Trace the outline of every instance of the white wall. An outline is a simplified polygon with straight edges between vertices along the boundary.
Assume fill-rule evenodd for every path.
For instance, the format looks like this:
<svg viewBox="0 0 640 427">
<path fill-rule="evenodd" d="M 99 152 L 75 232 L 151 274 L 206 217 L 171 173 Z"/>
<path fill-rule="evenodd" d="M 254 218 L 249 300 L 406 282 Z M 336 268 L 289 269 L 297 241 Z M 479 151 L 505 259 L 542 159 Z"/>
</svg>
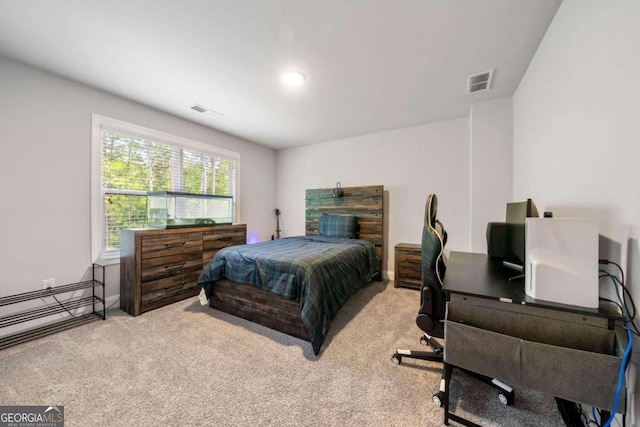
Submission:
<svg viewBox="0 0 640 427">
<path fill-rule="evenodd" d="M 486 228 L 488 221 L 505 221 L 506 203 L 512 202 L 512 182 L 513 134 L 512 97 L 477 103 L 472 106 L 470 117 L 470 150 L 471 154 L 470 169 L 470 251 L 486 253 L 487 249 L 486 238 Z"/>
<path fill-rule="evenodd" d="M 640 54 L 640 3 L 636 0 L 564 0 L 514 96 L 514 198 L 533 197 L 540 211 L 553 211 L 554 216 L 581 216 L 597 218 L 603 242 L 600 255 L 620 263 L 626 271 L 627 284 L 636 302 L 640 302 L 640 252 L 637 245 L 640 232 L 640 176 L 637 171 L 640 158 Z M 640 398 L 635 394 L 635 424 L 640 425 Z M 640 346 L 635 345 L 635 369 L 637 369 Z M 610 289 L 609 284 L 601 284 L 601 293 L 605 292 L 604 286 Z M 631 379 L 638 379 L 635 372 Z"/>
<path fill-rule="evenodd" d="M 334 187 L 338 180 L 344 187 L 370 185 L 384 185 L 387 208 L 385 212 L 386 238 L 384 270 L 393 271 L 394 265 L 393 248 L 399 242 L 420 243 L 426 197 L 431 193 L 437 193 L 439 200 L 439 216 L 449 233 L 448 250 L 469 250 L 469 130 L 467 117 L 443 122 L 278 151 L 277 156 L 277 204 L 282 213 L 281 220 L 284 236 L 304 234 L 305 189 Z"/>
<path fill-rule="evenodd" d="M 240 221 L 247 224 L 249 238 L 265 240 L 272 234 L 275 203 L 275 151 L 97 90 L 0 57 L 0 296 L 41 289 L 41 279 L 55 278 L 58 285 L 82 280 L 91 263 L 90 252 L 90 180 L 91 114 L 95 113 L 235 151 L 241 153 L 240 192 Z M 119 294 L 119 265 L 107 267 L 107 296 Z"/>
</svg>

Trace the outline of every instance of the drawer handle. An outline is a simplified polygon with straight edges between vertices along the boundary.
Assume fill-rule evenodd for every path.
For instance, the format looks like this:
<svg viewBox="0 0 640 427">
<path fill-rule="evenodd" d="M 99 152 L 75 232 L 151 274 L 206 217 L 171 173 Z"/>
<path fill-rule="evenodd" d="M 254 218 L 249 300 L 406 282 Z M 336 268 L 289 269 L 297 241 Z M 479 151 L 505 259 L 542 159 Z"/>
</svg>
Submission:
<svg viewBox="0 0 640 427">
<path fill-rule="evenodd" d="M 181 247 L 185 245 L 186 243 L 186 241 L 182 241 L 184 242 L 170 243 L 164 243 L 165 249 L 177 247 Z"/>
<path fill-rule="evenodd" d="M 184 265 L 187 263 L 184 261 L 180 262 L 173 263 L 167 264 L 165 264 L 164 267 L 166 270 L 179 268 L 184 267 Z"/>
<path fill-rule="evenodd" d="M 406 262 L 410 264 L 421 264 L 421 260 L 406 259 Z"/>
<path fill-rule="evenodd" d="M 232 239 L 232 237 L 231 236 L 227 236 L 225 237 L 221 237 L 216 240 L 220 241 L 231 241 Z"/>
<path fill-rule="evenodd" d="M 182 289 L 185 285 L 185 283 L 181 283 L 173 286 L 167 287 L 164 288 L 166 293 L 168 293 L 178 291 Z"/>
</svg>

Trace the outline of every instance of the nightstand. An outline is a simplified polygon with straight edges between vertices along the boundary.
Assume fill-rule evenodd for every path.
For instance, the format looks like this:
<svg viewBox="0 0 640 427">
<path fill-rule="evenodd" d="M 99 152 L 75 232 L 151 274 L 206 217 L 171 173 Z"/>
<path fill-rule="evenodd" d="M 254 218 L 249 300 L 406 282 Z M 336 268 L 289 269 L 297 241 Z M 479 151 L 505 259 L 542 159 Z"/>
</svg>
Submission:
<svg viewBox="0 0 640 427">
<path fill-rule="evenodd" d="M 394 283 L 394 287 L 406 287 L 416 289 L 420 289 L 421 283 L 421 244 L 400 243 L 395 246 L 395 260 Z"/>
</svg>

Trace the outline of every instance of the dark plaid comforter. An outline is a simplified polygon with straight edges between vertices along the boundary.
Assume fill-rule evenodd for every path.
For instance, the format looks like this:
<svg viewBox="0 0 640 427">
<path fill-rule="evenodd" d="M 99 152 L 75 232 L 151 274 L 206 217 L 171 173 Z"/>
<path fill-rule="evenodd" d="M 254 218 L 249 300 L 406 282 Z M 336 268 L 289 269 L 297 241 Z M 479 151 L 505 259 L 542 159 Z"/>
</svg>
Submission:
<svg viewBox="0 0 640 427">
<path fill-rule="evenodd" d="M 379 271 L 380 265 L 373 243 L 365 240 L 355 239 L 327 238 L 316 236 L 300 236 L 253 244 L 228 247 L 220 250 L 201 274 L 198 281 L 199 286 L 204 288 L 209 299 L 213 282 L 222 278 L 241 283 L 250 284 L 288 299 L 296 301 L 300 304 L 302 321 L 310 333 L 314 354 L 318 353 L 329 329 L 330 323 L 346 300 L 365 284 L 371 281 Z"/>
</svg>

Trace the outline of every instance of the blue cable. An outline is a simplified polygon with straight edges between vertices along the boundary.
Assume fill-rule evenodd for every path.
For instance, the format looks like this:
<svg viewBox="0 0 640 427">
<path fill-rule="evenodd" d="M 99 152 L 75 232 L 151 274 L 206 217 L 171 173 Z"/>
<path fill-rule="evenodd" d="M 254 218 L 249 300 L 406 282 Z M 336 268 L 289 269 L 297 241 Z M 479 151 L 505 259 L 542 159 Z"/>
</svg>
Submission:
<svg viewBox="0 0 640 427">
<path fill-rule="evenodd" d="M 619 397 L 624 379 L 624 375 L 632 347 L 632 335 L 629 328 L 628 322 L 624 322 L 624 326 L 627 332 L 628 339 L 628 343 L 623 356 L 619 370 L 618 381 L 613 404 L 611 414 L 608 420 L 603 425 L 603 427 L 609 427 L 612 421 L 614 420 L 617 408 Z M 621 308 L 626 321 L 628 317 L 628 313 L 624 301 L 621 297 L 617 285 L 618 279 L 608 271 L 603 269 L 599 269 L 599 272 L 607 276 L 612 280 L 617 297 L 621 304 Z M 595 415 L 595 408 L 592 407 L 592 414 L 596 423 L 597 423 L 597 419 Z"/>
<path fill-rule="evenodd" d="M 624 375 L 629 357 L 631 352 L 632 344 L 632 336 L 627 322 L 625 322 L 625 328 L 627 332 L 628 340 L 628 344 L 623 357 L 620 367 L 618 379 L 618 382 L 612 409 L 611 414 L 609 418 L 603 427 L 609 427 L 615 416 L 620 393 L 624 379 Z"/>
</svg>

